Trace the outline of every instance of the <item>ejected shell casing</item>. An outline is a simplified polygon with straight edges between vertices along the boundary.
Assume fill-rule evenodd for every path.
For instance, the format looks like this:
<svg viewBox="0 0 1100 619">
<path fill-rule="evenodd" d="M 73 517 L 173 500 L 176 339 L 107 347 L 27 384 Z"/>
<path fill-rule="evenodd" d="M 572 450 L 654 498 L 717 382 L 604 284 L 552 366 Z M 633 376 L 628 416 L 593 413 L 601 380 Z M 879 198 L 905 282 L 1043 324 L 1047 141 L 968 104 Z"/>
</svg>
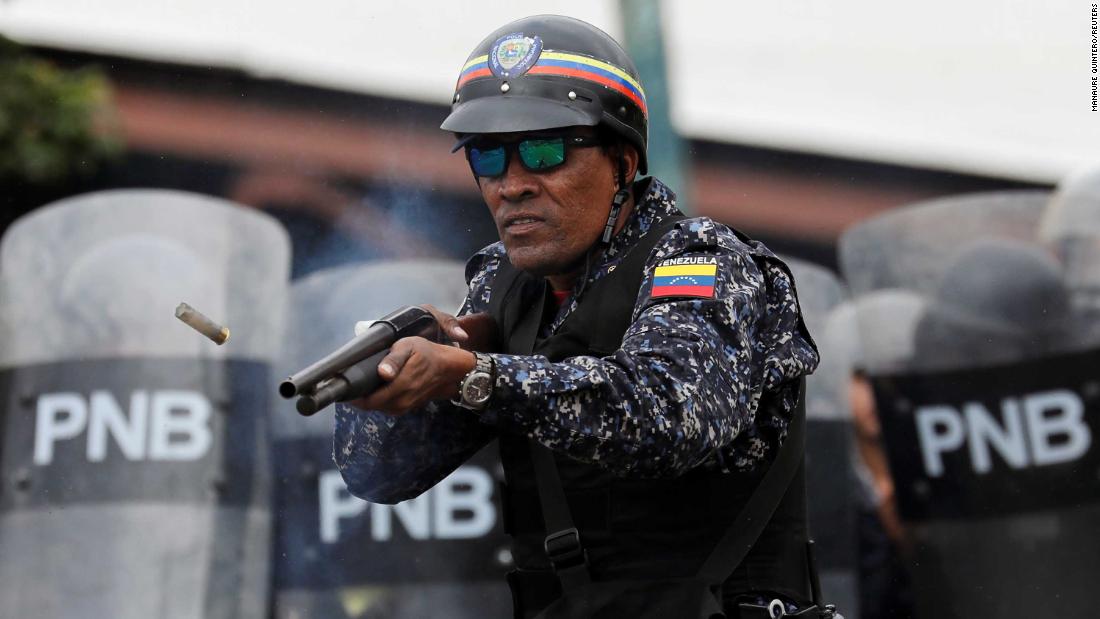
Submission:
<svg viewBox="0 0 1100 619">
<path fill-rule="evenodd" d="M 175 312 L 175 316 L 185 323 L 217 344 L 220 345 L 224 344 L 230 337 L 230 329 L 215 322 L 186 303 L 180 303 Z"/>
</svg>

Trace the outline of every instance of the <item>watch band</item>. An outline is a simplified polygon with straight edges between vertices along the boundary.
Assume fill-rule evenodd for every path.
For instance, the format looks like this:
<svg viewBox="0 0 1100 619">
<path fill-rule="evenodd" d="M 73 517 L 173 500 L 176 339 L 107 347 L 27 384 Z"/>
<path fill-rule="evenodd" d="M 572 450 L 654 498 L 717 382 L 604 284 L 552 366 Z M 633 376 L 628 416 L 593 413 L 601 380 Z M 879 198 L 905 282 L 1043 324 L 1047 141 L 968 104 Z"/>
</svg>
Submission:
<svg viewBox="0 0 1100 619">
<path fill-rule="evenodd" d="M 459 397 L 451 402 L 456 405 L 471 410 L 481 410 L 485 408 L 492 394 L 493 383 L 495 379 L 494 372 L 494 366 L 492 357 L 484 353 L 474 352 L 475 358 L 475 367 L 465 375 L 459 383 Z M 476 401 L 471 399 L 471 391 L 477 383 L 481 383 L 481 388 L 487 391 L 483 399 Z"/>
<path fill-rule="evenodd" d="M 478 352 L 474 352 L 475 358 L 475 368 L 471 371 L 474 372 L 481 371 L 485 373 L 492 374 L 493 368 L 493 362 L 492 357 L 487 354 Z"/>
</svg>

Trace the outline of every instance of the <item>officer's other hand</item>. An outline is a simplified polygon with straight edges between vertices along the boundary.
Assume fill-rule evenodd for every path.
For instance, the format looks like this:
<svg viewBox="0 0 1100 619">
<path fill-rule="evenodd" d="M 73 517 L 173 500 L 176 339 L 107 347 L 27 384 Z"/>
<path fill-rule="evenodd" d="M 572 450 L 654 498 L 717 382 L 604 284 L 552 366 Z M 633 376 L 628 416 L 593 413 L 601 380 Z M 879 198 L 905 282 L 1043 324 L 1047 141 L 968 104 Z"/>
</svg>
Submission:
<svg viewBox="0 0 1100 619">
<path fill-rule="evenodd" d="M 457 347 L 435 343 L 420 337 L 407 337 L 397 341 L 378 366 L 378 374 L 386 383 L 367 397 L 351 401 L 352 405 L 362 409 L 383 411 L 392 414 L 400 414 L 423 405 L 432 400 L 455 399 L 459 394 L 459 382 L 475 367 L 476 361 L 472 353 Z"/>
<path fill-rule="evenodd" d="M 422 308 L 432 313 L 440 327 L 441 331 L 445 336 L 459 345 L 462 349 L 481 352 L 497 352 L 498 331 L 496 323 L 492 316 L 487 313 L 470 314 L 460 317 L 456 317 L 441 310 L 431 305 L 421 305 Z"/>
</svg>

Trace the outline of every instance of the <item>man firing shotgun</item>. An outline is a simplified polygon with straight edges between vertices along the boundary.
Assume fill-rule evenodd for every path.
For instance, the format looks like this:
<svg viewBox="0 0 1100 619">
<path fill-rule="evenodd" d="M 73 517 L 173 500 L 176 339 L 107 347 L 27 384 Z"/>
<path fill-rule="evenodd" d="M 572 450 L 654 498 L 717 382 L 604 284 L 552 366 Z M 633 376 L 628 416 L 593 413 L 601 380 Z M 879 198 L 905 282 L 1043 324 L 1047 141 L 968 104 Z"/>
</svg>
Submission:
<svg viewBox="0 0 1100 619">
<path fill-rule="evenodd" d="M 462 347 L 413 336 L 398 340 L 377 368 L 384 385 L 361 400 L 337 406 L 334 457 L 351 493 L 374 502 L 393 503 L 419 496 L 494 438 L 499 439 L 506 480 L 504 504 L 517 570 L 508 577 L 519 617 L 581 617 L 601 608 L 611 616 L 710 616 L 711 611 L 742 618 L 817 613 L 807 548 L 799 407 L 802 378 L 817 366 L 818 351 L 804 328 L 789 269 L 764 246 L 707 217 L 687 218 L 676 208 L 676 195 L 656 178 L 636 178 L 647 169 L 647 104 L 634 64 L 613 39 L 589 24 L 561 16 L 535 16 L 504 25 L 482 41 L 463 65 L 443 129 L 455 133 L 501 238 L 467 262 L 468 295 L 457 317 L 431 308 L 443 332 Z M 497 329 L 485 329 L 485 315 Z"/>
</svg>

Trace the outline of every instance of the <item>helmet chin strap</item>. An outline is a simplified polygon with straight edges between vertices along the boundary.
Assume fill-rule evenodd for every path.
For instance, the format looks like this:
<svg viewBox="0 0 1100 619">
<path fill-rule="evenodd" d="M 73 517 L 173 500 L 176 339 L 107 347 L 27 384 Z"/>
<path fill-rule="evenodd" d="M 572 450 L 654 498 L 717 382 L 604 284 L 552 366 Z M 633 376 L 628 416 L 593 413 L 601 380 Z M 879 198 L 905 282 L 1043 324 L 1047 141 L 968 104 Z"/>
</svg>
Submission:
<svg viewBox="0 0 1100 619">
<path fill-rule="evenodd" d="M 576 294 L 577 299 L 581 296 L 586 288 L 592 254 L 598 245 L 609 245 L 614 232 L 615 226 L 623 205 L 630 196 L 630 192 L 625 179 L 625 161 L 620 150 L 618 157 L 618 169 L 617 173 L 619 190 L 614 195 L 607 221 L 599 242 L 584 252 L 584 269 L 580 286 Z"/>
<path fill-rule="evenodd" d="M 614 195 L 606 224 L 601 237 L 601 243 L 605 245 L 609 244 L 614 233 L 615 225 L 620 214 L 623 205 L 630 195 L 630 191 L 625 178 L 625 163 L 621 151 L 618 157 L 618 183 L 619 189 Z"/>
</svg>

